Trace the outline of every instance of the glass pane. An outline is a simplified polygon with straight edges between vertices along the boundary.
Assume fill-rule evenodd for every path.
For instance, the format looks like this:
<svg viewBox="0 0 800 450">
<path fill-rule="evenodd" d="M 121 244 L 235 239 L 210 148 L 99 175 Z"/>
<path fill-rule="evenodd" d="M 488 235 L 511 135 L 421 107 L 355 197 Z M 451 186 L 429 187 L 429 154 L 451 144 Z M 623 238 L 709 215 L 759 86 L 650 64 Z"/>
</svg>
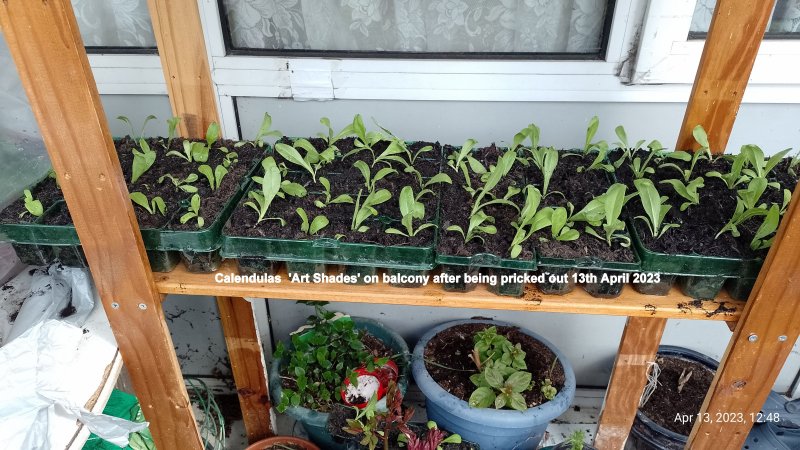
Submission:
<svg viewBox="0 0 800 450">
<path fill-rule="evenodd" d="M 146 0 L 72 0 L 73 7 L 79 26 L 85 47 L 115 47 L 154 48 L 156 45 Z"/>
<path fill-rule="evenodd" d="M 800 0 L 777 0 L 775 8 L 770 22 L 767 29 L 766 37 L 771 37 L 782 36 L 788 34 L 800 34 Z M 690 28 L 690 34 L 694 37 L 700 37 L 708 32 L 716 2 L 716 0 L 698 0 L 695 9 Z"/>
<path fill-rule="evenodd" d="M 35 119 L 3 35 L 0 32 L 0 102 L 3 106 L 0 111 L 0 210 L 20 196 L 23 190 L 44 176 L 50 168 L 50 163 Z"/>
<path fill-rule="evenodd" d="M 400 52 L 537 53 L 563 53 L 598 54 L 602 48 L 604 24 L 609 1 L 605 0 L 438 0 L 432 1 L 406 0 L 221 0 L 227 20 L 227 31 L 233 49 Z"/>
</svg>

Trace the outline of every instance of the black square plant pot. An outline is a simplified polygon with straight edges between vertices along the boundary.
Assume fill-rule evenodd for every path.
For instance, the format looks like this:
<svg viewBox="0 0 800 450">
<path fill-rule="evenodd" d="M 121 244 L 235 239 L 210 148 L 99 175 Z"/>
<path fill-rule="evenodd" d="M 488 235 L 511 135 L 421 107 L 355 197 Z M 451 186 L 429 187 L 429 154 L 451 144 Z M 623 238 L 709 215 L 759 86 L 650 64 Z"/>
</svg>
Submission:
<svg viewBox="0 0 800 450">
<path fill-rule="evenodd" d="M 574 276 L 578 271 L 577 269 L 565 267 L 544 266 L 540 266 L 539 274 L 546 274 L 545 281 L 537 283 L 537 287 L 542 293 L 550 295 L 564 295 L 572 292 L 575 286 L 575 280 Z"/>
<path fill-rule="evenodd" d="M 507 275 L 524 275 L 524 271 L 520 271 L 505 269 L 493 269 L 492 272 L 497 277 L 498 281 L 496 284 L 488 284 L 488 290 L 497 295 L 505 296 L 520 297 L 524 294 L 525 288 L 525 282 L 501 282 L 501 277 Z"/>
<path fill-rule="evenodd" d="M 15 251 L 18 258 L 23 264 L 39 266 L 49 265 L 54 259 L 53 250 L 53 246 L 41 246 L 34 244 L 13 243 L 12 246 Z"/>
<path fill-rule="evenodd" d="M 351 283 L 345 283 L 347 284 L 362 285 L 369 284 L 368 279 L 376 275 L 377 275 L 377 268 L 372 266 L 343 265 L 343 264 L 339 266 L 339 273 L 340 273 L 349 277 L 355 277 L 355 281 Z"/>
<path fill-rule="evenodd" d="M 278 271 L 280 266 L 280 262 L 278 262 L 264 258 L 258 257 L 240 257 L 238 260 L 238 271 L 240 275 L 250 275 L 254 274 L 259 275 L 263 274 L 270 275 L 275 275 Z"/>
<path fill-rule="evenodd" d="M 719 293 L 725 283 L 726 278 L 721 276 L 710 276 L 706 277 L 700 276 L 683 276 L 678 278 L 678 284 L 683 294 L 695 299 L 714 299 Z"/>
<path fill-rule="evenodd" d="M 468 267 L 456 265 L 443 264 L 441 268 L 442 273 L 447 276 L 446 281 L 442 284 L 443 290 L 451 292 L 469 292 L 475 289 L 477 285 L 477 283 L 467 282 L 464 276 L 466 274 L 472 277 L 478 275 L 480 272 L 480 268 L 476 267 Z"/>
<path fill-rule="evenodd" d="M 729 295 L 735 300 L 744 301 L 748 300 L 754 286 L 756 279 L 754 278 L 731 278 L 726 280 L 725 287 Z"/>
<path fill-rule="evenodd" d="M 466 274 L 473 277 L 481 273 L 481 269 L 491 270 L 498 278 L 496 286 L 489 285 L 489 291 L 499 295 L 521 296 L 524 292 L 524 283 L 500 283 L 500 275 L 528 271 L 534 271 L 537 267 L 535 259 L 529 260 L 509 259 L 490 254 L 479 254 L 468 257 L 444 255 L 439 254 L 436 258 L 437 262 L 442 264 L 442 274 L 455 276 L 455 282 L 446 277 L 442 286 L 445 291 L 466 292 L 474 290 L 477 284 L 473 282 L 467 282 L 464 276 Z"/>
<path fill-rule="evenodd" d="M 192 273 L 208 273 L 216 271 L 222 263 L 223 259 L 218 249 L 210 252 L 192 251 L 184 251 L 180 252 L 180 256 L 188 271 Z"/>
<path fill-rule="evenodd" d="M 634 290 L 642 294 L 658 296 L 666 296 L 672 288 L 676 280 L 676 276 L 674 275 L 659 274 L 659 281 L 647 282 L 632 282 Z M 652 274 L 642 274 L 645 278 Z"/>
<path fill-rule="evenodd" d="M 176 265 L 180 262 L 181 258 L 180 252 L 174 251 L 146 250 L 146 252 L 152 271 L 157 272 L 169 272 L 173 270 Z"/>
<path fill-rule="evenodd" d="M 54 246 L 53 248 L 55 256 L 64 266 L 78 268 L 88 268 L 89 266 L 81 246 Z"/>
<path fill-rule="evenodd" d="M 287 261 L 286 264 L 287 273 L 291 276 L 293 274 L 313 276 L 315 274 L 326 274 L 326 264 L 322 263 L 293 261 Z"/>
<path fill-rule="evenodd" d="M 623 281 L 602 281 L 602 277 L 605 275 L 615 276 L 622 273 L 606 270 L 589 270 L 584 273 L 592 278 L 596 278 L 597 282 L 586 282 L 582 285 L 585 291 L 594 297 L 599 298 L 615 298 L 620 295 L 626 283 Z"/>
</svg>

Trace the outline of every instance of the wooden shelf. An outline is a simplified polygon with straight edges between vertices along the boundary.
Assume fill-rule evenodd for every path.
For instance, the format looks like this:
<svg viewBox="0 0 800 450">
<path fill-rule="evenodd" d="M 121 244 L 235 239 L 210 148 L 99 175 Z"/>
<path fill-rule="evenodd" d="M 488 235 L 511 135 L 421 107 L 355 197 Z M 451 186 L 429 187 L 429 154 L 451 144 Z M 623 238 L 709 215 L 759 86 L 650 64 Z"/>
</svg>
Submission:
<svg viewBox="0 0 800 450">
<path fill-rule="evenodd" d="M 218 274 L 238 274 L 236 261 L 225 261 L 217 272 L 209 274 L 188 273 L 182 264 L 170 273 L 154 273 L 157 289 L 164 294 L 205 295 L 235 297 L 262 297 L 274 299 L 301 300 L 312 300 L 422 306 L 572 313 L 604 315 L 711 320 L 734 322 L 738 320 L 744 307 L 744 302 L 733 300 L 725 292 L 713 301 L 696 301 L 682 294 L 675 288 L 666 296 L 648 296 L 637 293 L 630 285 L 625 286 L 623 293 L 617 299 L 601 299 L 593 297 L 580 288 L 565 296 L 549 295 L 542 294 L 534 285 L 528 285 L 522 298 L 498 296 L 488 291 L 485 286 L 478 286 L 474 291 L 466 293 L 448 292 L 435 285 L 416 288 L 399 288 L 381 283 L 366 285 L 295 283 L 289 281 L 284 267 L 280 273 L 282 281 L 278 283 L 230 283 L 214 281 Z"/>
</svg>

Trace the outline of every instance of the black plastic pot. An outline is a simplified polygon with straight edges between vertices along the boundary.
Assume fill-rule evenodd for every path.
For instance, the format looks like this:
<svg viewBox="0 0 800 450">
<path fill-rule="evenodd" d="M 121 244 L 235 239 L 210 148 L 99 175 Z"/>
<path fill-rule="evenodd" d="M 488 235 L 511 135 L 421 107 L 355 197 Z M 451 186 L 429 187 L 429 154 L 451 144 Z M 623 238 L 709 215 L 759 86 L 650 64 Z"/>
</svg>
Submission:
<svg viewBox="0 0 800 450">
<path fill-rule="evenodd" d="M 322 263 L 302 262 L 294 261 L 286 261 L 286 268 L 289 275 L 293 274 L 306 275 L 312 276 L 315 274 L 322 274 L 326 273 L 326 265 Z"/>
<path fill-rule="evenodd" d="M 176 265 L 180 262 L 181 258 L 180 252 L 174 251 L 146 250 L 146 252 L 151 268 L 155 272 L 169 272 L 173 270 Z"/>
<path fill-rule="evenodd" d="M 221 264 L 223 259 L 220 254 L 219 250 L 215 250 L 210 252 L 188 251 L 184 251 L 180 252 L 180 256 L 189 272 L 196 273 L 208 273 L 216 271 Z"/>
<path fill-rule="evenodd" d="M 624 448 L 626 450 L 681 450 L 685 448 L 688 437 L 671 431 L 657 424 L 640 411 L 637 412 L 634 422 Z M 719 362 L 698 352 L 681 347 L 664 345 L 659 347 L 658 355 L 679 358 L 699 363 L 714 371 L 718 368 Z"/>
<path fill-rule="evenodd" d="M 522 275 L 526 272 L 524 271 L 505 269 L 494 269 L 492 274 L 496 275 L 498 281 L 497 284 L 488 284 L 488 290 L 496 295 L 520 297 L 524 294 L 525 286 L 525 282 L 518 282 L 514 281 L 510 282 L 501 282 L 501 277 L 508 275 L 513 275 L 518 274 Z"/>
<path fill-rule="evenodd" d="M 725 282 L 726 278 L 721 276 L 683 276 L 678 278 L 678 283 L 683 294 L 696 299 L 714 299 L 720 292 Z"/>
<path fill-rule="evenodd" d="M 251 258 L 249 257 L 242 257 L 238 259 L 238 270 L 239 274 L 244 275 L 260 274 L 275 275 L 280 267 L 280 263 L 278 262 L 258 257 Z"/>
<path fill-rule="evenodd" d="M 18 258 L 24 264 L 38 266 L 48 265 L 54 260 L 53 250 L 53 246 L 41 246 L 34 244 L 27 244 L 13 243 L 12 246 L 15 251 Z"/>
<path fill-rule="evenodd" d="M 595 278 L 597 282 L 585 282 L 583 285 L 584 290 L 595 298 L 617 298 L 621 293 L 626 281 L 613 281 L 619 278 L 624 273 L 615 271 L 603 270 L 590 270 L 585 273 L 591 278 Z M 609 279 L 603 280 L 604 275 Z"/>
<path fill-rule="evenodd" d="M 356 277 L 356 281 L 352 283 L 346 283 L 349 284 L 362 285 L 366 284 L 370 284 L 365 277 L 371 277 L 377 274 L 377 268 L 372 266 L 341 265 L 339 267 L 339 272 L 343 274 L 348 276 L 352 276 Z"/>
<path fill-rule="evenodd" d="M 730 296 L 734 299 L 742 301 L 747 301 L 753 288 L 756 280 L 755 278 L 731 278 L 725 281 L 725 287 Z"/>
<path fill-rule="evenodd" d="M 463 275 L 466 273 L 471 276 L 478 275 L 481 270 L 477 267 L 471 267 L 445 264 L 441 266 L 441 272 L 446 276 L 451 276 L 456 277 L 454 281 L 445 281 L 442 286 L 445 291 L 458 292 L 468 292 L 474 290 L 477 285 L 476 283 L 467 283 Z"/>
<path fill-rule="evenodd" d="M 546 281 L 537 284 L 538 289 L 544 294 L 563 295 L 571 293 L 575 286 L 575 280 L 574 275 L 579 271 L 574 268 L 544 266 L 540 266 L 539 274 L 547 274 Z"/>
<path fill-rule="evenodd" d="M 642 294 L 649 295 L 664 296 L 668 294 L 676 280 L 676 275 L 659 274 L 659 282 L 641 283 L 633 283 L 633 286 L 636 291 Z"/>
</svg>

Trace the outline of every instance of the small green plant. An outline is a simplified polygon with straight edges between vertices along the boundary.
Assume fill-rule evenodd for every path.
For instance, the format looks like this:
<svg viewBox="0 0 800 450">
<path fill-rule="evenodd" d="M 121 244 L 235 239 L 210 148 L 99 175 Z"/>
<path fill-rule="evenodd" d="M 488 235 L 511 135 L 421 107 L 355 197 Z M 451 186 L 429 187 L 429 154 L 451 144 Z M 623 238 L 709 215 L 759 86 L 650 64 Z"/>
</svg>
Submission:
<svg viewBox="0 0 800 450">
<path fill-rule="evenodd" d="M 362 203 L 361 199 L 363 190 L 359 190 L 355 205 L 354 211 L 351 223 L 351 231 L 366 232 L 370 227 L 363 224 L 366 219 L 373 216 L 377 216 L 378 212 L 374 207 L 391 199 L 391 193 L 385 189 L 381 189 L 368 193 Z"/>
<path fill-rule="evenodd" d="M 598 143 L 591 142 L 596 134 L 599 127 L 599 119 L 597 116 L 593 116 L 590 120 L 587 130 L 585 139 L 584 154 L 588 154 Z"/>
<path fill-rule="evenodd" d="M 371 172 L 371 168 L 362 160 L 358 160 L 352 165 L 360 171 L 364 180 L 364 184 L 368 192 L 375 192 L 377 182 L 391 174 L 397 173 L 397 171 L 390 167 L 384 167 L 379 169 L 373 176 Z"/>
<path fill-rule="evenodd" d="M 568 202 L 568 209 L 564 207 L 559 207 L 553 208 L 552 216 L 550 220 L 551 238 L 561 242 L 572 241 L 578 239 L 580 235 L 579 231 L 572 228 L 574 225 L 574 220 L 572 217 L 573 205 Z"/>
<path fill-rule="evenodd" d="M 306 170 L 312 177 L 313 182 L 317 181 L 316 177 L 319 169 L 333 161 L 335 157 L 335 147 L 329 147 L 322 152 L 318 152 L 312 144 L 306 139 L 300 139 L 294 140 L 293 147 L 283 143 L 276 143 L 275 150 L 285 159 L 291 163 L 299 166 Z M 305 150 L 305 156 L 300 155 L 299 149 Z"/>
<path fill-rule="evenodd" d="M 445 432 L 439 429 L 434 421 L 427 421 L 427 432 L 422 437 L 418 436 L 414 431 L 407 427 L 401 427 L 402 434 L 398 436 L 398 441 L 406 444 L 408 450 L 442 450 L 442 444 L 457 444 L 462 443 L 462 439 L 460 435 L 456 434 L 451 434 L 446 437 Z"/>
<path fill-rule="evenodd" d="M 780 206 L 774 203 L 767 212 L 762 223 L 756 232 L 750 244 L 751 250 L 761 250 L 771 247 L 775 237 L 774 234 L 777 231 L 780 219 Z"/>
<path fill-rule="evenodd" d="M 549 208 L 538 209 L 543 195 L 535 186 L 527 185 L 523 190 L 525 201 L 518 218 L 512 225 L 516 230 L 509 249 L 511 258 L 517 258 L 520 254 L 522 250 L 522 244 L 526 241 L 537 231 L 551 225 L 552 221 L 553 209 Z"/>
<path fill-rule="evenodd" d="M 662 184 L 668 184 L 672 186 L 676 193 L 686 200 L 680 207 L 680 211 L 685 211 L 690 206 L 694 206 L 699 205 L 700 199 L 700 195 L 697 189 L 704 187 L 704 180 L 702 177 L 698 177 L 686 184 L 681 180 L 677 179 L 670 179 L 661 181 Z"/>
<path fill-rule="evenodd" d="M 357 154 L 363 151 L 369 151 L 372 156 L 374 161 L 376 158 L 374 146 L 386 138 L 382 133 L 371 131 L 367 131 L 362 118 L 360 114 L 355 115 L 351 125 L 352 131 L 356 138 L 354 141 L 354 149 L 345 154 L 343 157 L 344 158 Z"/>
<path fill-rule="evenodd" d="M 629 145 L 626 131 L 622 125 L 620 125 L 615 128 L 615 133 L 620 141 L 614 143 L 615 147 L 623 151 L 623 156 L 627 157 L 629 160 L 637 150 L 641 149 L 643 144 L 644 144 L 645 140 L 641 140 L 637 141 L 634 145 Z"/>
<path fill-rule="evenodd" d="M 496 227 L 493 223 L 495 218 L 488 216 L 484 211 L 478 211 L 477 213 L 470 215 L 466 231 L 460 225 L 451 225 L 447 227 L 446 231 L 454 231 L 461 234 L 466 244 L 474 239 L 478 239 L 483 242 L 484 238 L 480 234 L 486 234 L 493 235 L 497 233 Z"/>
<path fill-rule="evenodd" d="M 643 161 L 641 157 L 634 156 L 632 161 L 630 167 L 635 179 L 643 178 L 648 174 L 652 174 L 656 172 L 651 166 L 655 158 L 660 158 L 664 150 L 660 142 L 656 140 L 647 145 L 648 151 L 647 156 Z M 622 157 L 618 162 L 623 160 Z"/>
<path fill-rule="evenodd" d="M 615 166 L 606 162 L 606 157 L 608 153 L 608 145 L 605 141 L 601 141 L 593 145 L 596 150 L 596 156 L 592 163 L 587 167 L 582 166 L 577 168 L 577 172 L 596 170 L 603 170 L 607 172 L 614 172 Z"/>
<path fill-rule="evenodd" d="M 557 166 L 559 158 L 559 153 L 554 147 L 538 147 L 535 149 L 531 149 L 531 160 L 540 170 L 543 176 L 542 195 L 546 197 L 548 194 L 548 188 L 553 174 Z"/>
<path fill-rule="evenodd" d="M 265 173 L 260 177 L 255 176 L 251 178 L 260 185 L 260 190 L 252 190 L 248 192 L 248 198 L 252 200 L 244 202 L 244 206 L 254 209 L 258 215 L 257 225 L 264 220 L 278 220 L 282 226 L 286 223 L 285 219 L 275 217 L 267 218 L 266 215 L 275 197 L 285 198 L 285 194 L 297 197 L 302 197 L 307 194 L 306 190 L 301 185 L 281 179 L 281 172 L 271 155 L 260 162 Z"/>
<path fill-rule="evenodd" d="M 44 210 L 41 201 L 33 198 L 31 191 L 26 189 L 24 192 L 24 203 L 25 211 L 21 212 L 18 218 L 22 218 L 24 215 L 29 213 L 33 216 L 38 217 L 42 216 Z"/>
<path fill-rule="evenodd" d="M 654 238 L 660 238 L 668 229 L 679 227 L 679 224 L 669 223 L 664 222 L 666 215 L 671 208 L 671 205 L 667 204 L 668 197 L 664 196 L 660 196 L 654 184 L 648 179 L 639 179 L 633 181 L 638 192 L 640 200 L 646 216 L 636 216 L 636 218 L 645 222 Z"/>
<path fill-rule="evenodd" d="M 301 231 L 308 234 L 310 236 L 316 235 L 330 223 L 327 217 L 323 215 L 318 215 L 310 221 L 306 212 L 303 208 L 297 208 L 296 212 L 301 219 Z"/>
<path fill-rule="evenodd" d="M 717 238 L 726 232 L 730 232 L 735 237 L 739 237 L 740 233 L 738 227 L 748 220 L 754 217 L 767 215 L 768 209 L 766 203 L 759 204 L 760 199 L 767 187 L 768 183 L 765 178 L 754 178 L 748 184 L 746 188 L 737 190 L 737 202 L 735 210 L 731 218 L 715 237 Z"/>
<path fill-rule="evenodd" d="M 125 116 L 118 116 L 117 119 L 127 124 L 130 129 L 130 137 L 139 144 L 139 149 L 134 148 L 132 152 L 133 156 L 131 179 L 131 183 L 134 183 L 152 166 L 156 159 L 156 152 L 152 150 L 144 137 L 144 131 L 148 122 L 157 118 L 153 115 L 148 115 L 144 121 L 141 129 L 136 136 L 131 121 Z"/>
<path fill-rule="evenodd" d="M 217 165 L 213 170 L 209 165 L 203 164 L 198 167 L 198 172 L 205 176 L 208 181 L 210 187 L 213 192 L 219 188 L 224 177 L 228 172 L 227 168 L 223 165 Z"/>
<path fill-rule="evenodd" d="M 698 125 L 693 129 L 693 135 L 700 148 L 691 153 L 683 151 L 676 151 L 665 154 L 665 159 L 672 159 L 690 163 L 689 167 L 685 169 L 681 168 L 677 163 L 662 163 L 658 168 L 670 168 L 678 171 L 683 178 L 684 182 L 688 183 L 692 178 L 693 171 L 696 165 L 699 160 L 711 160 L 711 154 L 708 139 L 705 131 L 702 126 Z"/>
<path fill-rule="evenodd" d="M 327 412 L 337 401 L 339 391 L 345 379 L 357 380 L 354 370 L 364 365 L 369 370 L 373 370 L 377 366 L 385 364 L 388 358 L 375 359 L 361 342 L 365 332 L 355 329 L 355 324 L 349 317 L 341 317 L 325 308 L 322 302 L 308 302 L 315 307 L 315 314 L 308 318 L 306 324 L 308 328 L 304 332 L 291 334 L 292 350 L 288 349 L 281 341 L 277 344 L 274 357 L 283 360 L 281 374 L 282 379 L 291 382 L 291 387 L 284 385 L 280 401 L 276 407 L 279 412 L 283 413 L 290 407 L 302 406 L 316 411 Z"/>
<path fill-rule="evenodd" d="M 472 151 L 477 142 L 472 139 L 468 139 L 461 147 L 460 149 L 451 153 L 448 157 L 447 165 L 457 172 L 461 169 L 467 178 L 469 178 L 468 174 L 470 169 L 474 173 L 479 175 L 486 173 L 486 168 L 476 159 L 472 155 Z"/>
<path fill-rule="evenodd" d="M 319 208 L 324 208 L 332 204 L 340 204 L 344 203 L 349 204 L 355 203 L 351 196 L 346 194 L 342 194 L 334 198 L 332 196 L 331 191 L 331 187 L 330 183 L 328 179 L 324 177 L 320 177 L 319 182 L 323 187 L 324 200 L 315 200 L 314 204 Z"/>
<path fill-rule="evenodd" d="M 580 211 L 570 219 L 575 222 L 579 221 L 586 222 L 585 232 L 604 241 L 610 246 L 617 240 L 622 247 L 628 247 L 631 239 L 625 234 L 621 232 L 625 230 L 625 222 L 620 219 L 622 208 L 635 194 L 626 195 L 626 186 L 620 183 L 615 183 L 603 194 L 595 197 Z M 602 228 L 602 233 L 594 228 L 596 227 Z"/>
<path fill-rule="evenodd" d="M 258 147 L 264 148 L 266 144 L 265 139 L 269 137 L 279 137 L 283 134 L 277 130 L 271 130 L 272 123 L 272 119 L 270 115 L 265 112 L 262 122 L 259 128 L 259 130 L 254 139 L 253 143 Z M 239 147 L 247 143 L 246 141 L 241 141 L 234 145 L 234 147 Z"/>
<path fill-rule="evenodd" d="M 579 430 L 575 430 L 568 438 L 565 443 L 569 446 L 569 450 L 583 450 L 585 443 L 584 444 L 585 435 L 583 431 Z"/>
<path fill-rule="evenodd" d="M 344 137 L 353 133 L 352 124 L 349 124 L 340 131 L 337 134 L 332 127 L 330 121 L 327 117 L 320 118 L 320 123 L 326 127 L 328 133 L 318 133 L 317 135 L 324 140 L 329 147 L 334 146 L 336 142 Z"/>
<path fill-rule="evenodd" d="M 188 222 L 193 219 L 195 219 L 197 228 L 202 228 L 205 222 L 204 218 L 200 214 L 201 199 L 199 194 L 194 194 L 191 198 L 189 204 L 188 211 L 179 218 L 181 224 L 184 224 Z"/>
<path fill-rule="evenodd" d="M 797 167 L 800 163 L 800 150 L 798 150 L 798 152 L 793 156 L 791 158 L 790 163 L 789 161 L 788 173 L 792 175 L 793 177 L 797 177 L 798 175 L 797 170 L 796 172 Z"/>
<path fill-rule="evenodd" d="M 168 137 L 166 145 L 166 148 L 169 149 L 173 140 L 177 135 L 177 128 L 180 122 L 181 118 L 178 116 L 174 116 L 166 121 L 168 126 Z"/>
<path fill-rule="evenodd" d="M 729 189 L 733 189 L 740 184 L 747 182 L 750 178 L 748 176 L 743 174 L 742 172 L 745 161 L 744 154 L 740 152 L 740 154 L 731 157 L 731 167 L 730 172 L 723 174 L 718 171 L 710 171 L 705 174 L 708 177 L 718 178 L 724 182 Z"/>
<path fill-rule="evenodd" d="M 219 148 L 225 155 L 222 163 L 223 167 L 228 168 L 234 163 L 238 162 L 238 153 L 236 152 L 228 151 L 224 146 Z"/>
<path fill-rule="evenodd" d="M 176 188 L 184 192 L 191 193 L 195 193 L 199 190 L 194 186 L 190 183 L 196 182 L 199 178 L 197 174 L 191 173 L 186 177 L 182 179 L 174 176 L 170 174 L 166 174 L 160 177 L 157 181 L 161 183 L 168 179 Z"/>
<path fill-rule="evenodd" d="M 385 232 L 391 234 L 396 234 L 408 237 L 416 236 L 420 232 L 428 228 L 435 227 L 434 223 L 424 223 L 415 229 L 413 223 L 415 219 L 422 220 L 425 215 L 425 211 L 424 204 L 418 200 L 422 193 L 415 195 L 411 186 L 404 186 L 401 191 L 399 197 L 399 207 L 401 215 L 401 223 L 405 228 L 405 232 L 393 227 L 387 228 Z"/>
<path fill-rule="evenodd" d="M 477 388 L 471 394 L 468 402 L 471 407 L 484 408 L 494 405 L 496 409 L 507 407 L 517 410 L 524 411 L 529 407 L 522 393 L 535 388 L 535 383 L 525 361 L 526 354 L 519 343 L 515 344 L 509 341 L 507 337 L 497 332 L 497 327 L 491 326 L 475 334 L 473 350 L 470 357 L 480 373 L 471 375 L 470 379 Z M 554 388 L 550 385 L 548 389 L 542 389 L 542 394 L 549 400 L 555 397 Z"/>
<path fill-rule="evenodd" d="M 163 216 L 165 216 L 167 209 L 164 200 L 159 196 L 154 197 L 152 200 L 148 200 L 147 196 L 140 192 L 133 192 L 129 194 L 129 198 L 137 205 L 146 210 L 149 214 L 153 215 L 159 213 Z"/>
<path fill-rule="evenodd" d="M 195 162 L 200 162 L 202 163 L 207 162 L 208 158 L 209 149 L 204 142 L 193 142 L 188 140 L 184 140 L 182 146 L 184 152 L 181 152 L 174 150 L 167 152 L 166 156 L 176 156 L 190 163 Z"/>
<path fill-rule="evenodd" d="M 208 126 L 205 138 L 207 147 L 210 149 L 220 138 L 220 128 L 219 123 L 213 122 Z"/>
<path fill-rule="evenodd" d="M 742 169 L 743 174 L 751 178 L 767 178 L 770 172 L 781 162 L 785 155 L 789 153 L 792 149 L 787 149 L 777 153 L 768 159 L 766 159 L 762 150 L 757 145 L 744 145 L 741 149 L 740 153 L 744 160 L 747 167 Z M 779 183 L 773 182 L 767 185 L 777 188 L 780 187 Z"/>
</svg>

